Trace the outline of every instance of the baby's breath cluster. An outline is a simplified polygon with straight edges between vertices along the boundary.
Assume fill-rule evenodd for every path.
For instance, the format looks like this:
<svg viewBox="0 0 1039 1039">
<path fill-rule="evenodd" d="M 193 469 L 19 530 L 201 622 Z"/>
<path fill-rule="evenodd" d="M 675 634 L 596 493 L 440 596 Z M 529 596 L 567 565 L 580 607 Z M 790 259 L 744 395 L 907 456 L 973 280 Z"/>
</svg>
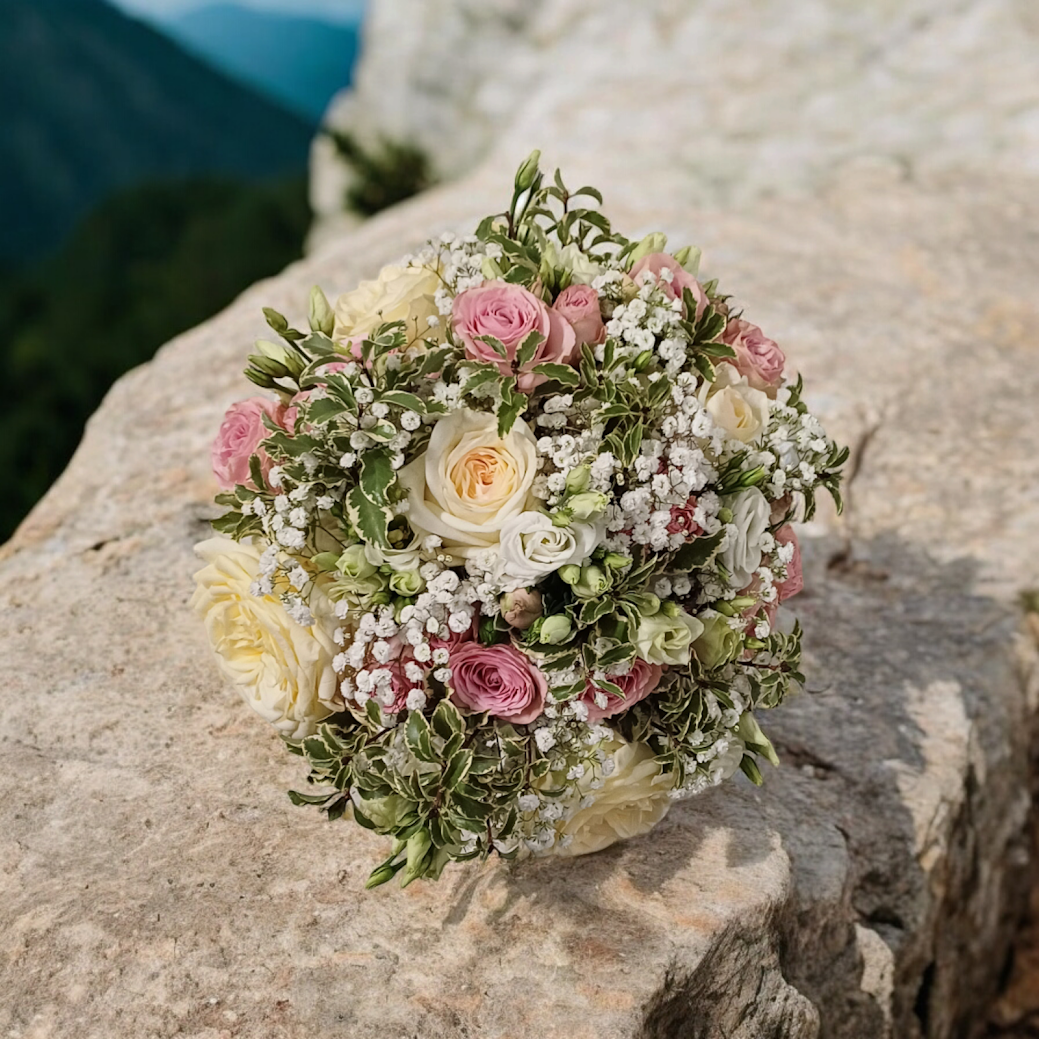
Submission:
<svg viewBox="0 0 1039 1039">
<path fill-rule="evenodd" d="M 290 796 L 393 838 L 393 848 L 368 883 L 438 877 L 448 862 L 478 857 L 586 853 L 652 827 L 675 799 L 697 793 L 740 771 L 760 783 L 759 759 L 776 757 L 756 719 L 799 684 L 800 628 L 781 625 L 776 609 L 801 588 L 800 553 L 791 521 L 811 516 L 820 487 L 836 496 L 847 451 L 836 447 L 807 408 L 781 349 L 698 271 L 699 253 L 691 247 L 669 252 L 662 233 L 632 242 L 612 229 L 594 187 L 571 192 L 558 175 L 546 182 L 535 153 L 518 171 L 510 205 L 465 236 L 446 234 L 332 304 L 315 288 L 306 332 L 271 310 L 266 320 L 281 342 L 259 341 L 245 375 L 270 395 L 239 402 L 228 411 L 212 453 L 225 513 L 214 525 L 221 537 L 204 543 L 196 599 L 219 658 L 248 700 L 307 762 L 310 790 Z"/>
</svg>

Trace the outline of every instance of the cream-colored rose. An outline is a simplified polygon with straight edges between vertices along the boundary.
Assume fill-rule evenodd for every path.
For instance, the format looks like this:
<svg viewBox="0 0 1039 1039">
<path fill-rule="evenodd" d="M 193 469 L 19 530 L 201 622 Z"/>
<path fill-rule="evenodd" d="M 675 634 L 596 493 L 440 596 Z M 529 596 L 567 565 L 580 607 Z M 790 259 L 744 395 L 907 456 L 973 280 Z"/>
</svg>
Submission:
<svg viewBox="0 0 1039 1039">
<path fill-rule="evenodd" d="M 636 632 L 634 641 L 639 657 L 651 664 L 670 666 L 682 666 L 690 662 L 693 642 L 703 634 L 704 624 L 679 608 L 671 616 L 663 610 L 651 616 L 643 617 Z"/>
<path fill-rule="evenodd" d="M 392 265 L 383 268 L 376 279 L 362 282 L 356 289 L 341 296 L 336 304 L 334 339 L 339 342 L 355 337 L 368 335 L 384 322 L 406 321 L 409 343 L 421 337 L 438 338 L 438 330 L 427 325 L 430 317 L 440 317 L 433 296 L 442 283 L 437 274 L 428 268 L 413 266 L 404 267 Z"/>
<path fill-rule="evenodd" d="M 399 483 L 407 490 L 409 503 L 408 521 L 418 536 L 438 535 L 448 553 L 463 559 L 479 551 L 497 548 L 503 524 L 536 505 L 530 490 L 537 472 L 536 440 L 525 422 L 518 420 L 504 440 L 497 435 L 497 418 L 490 414 L 461 409 L 436 422 L 426 452 L 399 471 Z"/>
<path fill-rule="evenodd" d="M 705 383 L 700 392 L 705 404 L 705 409 L 717 426 L 721 428 L 729 438 L 745 443 L 750 443 L 762 435 L 768 426 L 771 402 L 765 393 L 750 386 L 745 376 L 741 376 L 732 365 L 723 363 L 716 367 L 716 379 L 714 383 Z"/>
<path fill-rule="evenodd" d="M 343 706 L 337 699 L 337 684 L 331 661 L 338 651 L 328 632 L 335 626 L 331 604 L 319 590 L 312 591 L 309 604 L 316 623 L 305 628 L 290 617 L 279 599 L 273 596 L 254 597 L 249 589 L 258 576 L 259 551 L 256 547 L 226 538 L 214 538 L 196 545 L 196 553 L 207 565 L 195 575 L 197 587 L 190 604 L 204 622 L 221 669 L 251 707 L 287 737 L 300 738 L 314 732 L 318 724 Z"/>
<path fill-rule="evenodd" d="M 583 563 L 602 539 L 603 531 L 591 523 L 573 523 L 568 527 L 556 527 L 550 517 L 540 512 L 532 511 L 519 514 L 505 523 L 500 533 L 500 567 L 504 576 L 511 579 L 518 586 L 535 584 L 566 565 Z"/>
<path fill-rule="evenodd" d="M 671 774 L 664 775 L 651 749 L 645 743 L 625 743 L 616 740 L 606 748 L 612 755 L 614 770 L 599 790 L 584 791 L 595 799 L 588 807 L 581 808 L 560 827 L 560 834 L 573 837 L 568 846 L 554 848 L 555 853 L 562 856 L 576 856 L 599 851 L 619 841 L 646 833 L 664 818 L 672 802 L 668 795 L 673 783 Z"/>
</svg>

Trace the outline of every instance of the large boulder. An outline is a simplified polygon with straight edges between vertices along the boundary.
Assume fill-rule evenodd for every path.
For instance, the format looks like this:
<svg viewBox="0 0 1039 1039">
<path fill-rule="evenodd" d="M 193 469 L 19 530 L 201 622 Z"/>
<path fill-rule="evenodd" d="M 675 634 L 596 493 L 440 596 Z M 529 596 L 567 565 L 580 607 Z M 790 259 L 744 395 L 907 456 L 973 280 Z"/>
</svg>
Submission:
<svg viewBox="0 0 1039 1039">
<path fill-rule="evenodd" d="M 1033 0 L 877 0 L 849 4 L 841 0 L 638 0 L 379 0 L 371 6 L 355 87 L 334 99 L 325 121 L 372 145 L 382 137 L 413 142 L 425 151 L 440 176 L 450 179 L 467 172 L 520 124 L 533 122 L 543 142 L 542 120 L 552 118 L 569 139 L 602 162 L 604 142 L 639 144 L 638 155 L 668 167 L 700 204 L 734 206 L 764 195 L 810 194 L 851 164 L 879 164 L 907 176 L 947 169 L 1039 171 L 1039 20 Z M 312 198 L 319 217 L 313 241 L 326 241 L 344 227 L 343 197 L 350 174 L 327 139 L 318 138 L 313 149 Z"/>
<path fill-rule="evenodd" d="M 283 791 L 301 780 L 299 764 L 219 680 L 199 624 L 187 609 L 194 544 L 213 514 L 206 448 L 224 407 L 244 390 L 237 372 L 250 339 L 262 332 L 261 303 L 301 315 L 311 283 L 342 289 L 429 234 L 494 209 L 508 178 L 504 161 L 370 223 L 351 238 L 251 291 L 217 319 L 177 340 L 111 390 L 70 468 L 5 549 L 0 567 L 0 653 L 7 666 L 0 716 L 0 1031 L 17 1036 L 525 1036 L 946 1037 L 963 1035 L 999 976 L 1026 867 L 1027 751 L 1037 694 L 1014 603 L 1019 588 L 1039 585 L 1036 318 L 1030 270 L 1039 259 L 1039 223 L 1031 180 L 958 178 L 920 186 L 853 176 L 807 205 L 764 201 L 735 215 L 694 209 L 649 166 L 640 187 L 608 175 L 603 185 L 621 226 L 659 226 L 703 243 L 710 268 L 797 360 L 816 410 L 855 447 L 846 517 L 825 516 L 808 530 L 808 589 L 798 607 L 808 632 L 808 692 L 766 720 L 784 762 L 760 791 L 739 779 L 676 808 L 655 834 L 579 861 L 449 869 L 441 883 L 363 893 L 363 880 L 384 846 L 368 833 L 291 807 Z M 577 180 L 596 174 L 596 155 L 572 160 Z"/>
<path fill-rule="evenodd" d="M 1039 261 L 1031 86 L 1012 77 L 1030 57 L 1012 41 L 990 69 L 999 102 L 981 110 L 966 76 L 955 107 L 965 118 L 919 140 L 920 164 L 895 161 L 873 122 L 903 117 L 869 105 L 884 84 L 879 14 L 905 5 L 803 4 L 780 32 L 780 5 L 754 5 L 717 48 L 714 79 L 701 70 L 724 5 L 664 3 L 627 4 L 631 22 L 595 22 L 591 4 L 529 5 L 561 38 L 571 32 L 561 12 L 585 10 L 567 60 L 520 97 L 477 171 L 375 219 L 248 294 L 114 386 L 69 469 L 0 554 L 0 657 L 6 664 L 0 722 L 0 1035 L 28 1037 L 498 1037 L 951 1039 L 969 1034 L 1002 970 L 1028 870 L 1028 754 L 1038 698 L 1034 644 L 1019 633 L 1018 592 L 1039 586 L 1039 337 L 1033 274 Z M 786 349 L 805 376 L 813 408 L 854 448 L 846 516 L 824 512 L 806 531 L 807 692 L 764 720 L 784 762 L 758 791 L 740 778 L 676 808 L 654 834 L 584 860 L 449 869 L 440 883 L 362 892 L 366 872 L 385 850 L 380 838 L 292 807 L 283 791 L 301 782 L 300 764 L 219 680 L 200 625 L 188 610 L 196 542 L 214 513 L 207 447 L 226 405 L 247 392 L 239 371 L 267 304 L 301 319 L 312 282 L 338 292 L 432 234 L 502 208 L 514 166 L 535 143 L 575 182 L 600 184 L 615 224 L 634 233 L 658 227 L 705 248 L 705 266 Z M 877 82 L 842 94 L 823 144 L 843 126 L 848 147 L 807 153 L 797 117 L 758 75 L 772 40 L 777 83 L 798 80 L 779 58 L 821 62 L 841 34 L 814 34 L 812 18 L 840 9 L 862 40 Z M 937 27 L 972 25 L 1025 25 L 1027 6 L 996 0 L 932 13 Z M 985 168 L 938 146 L 971 129 L 991 142 Z M 736 189 L 750 176 L 780 182 L 786 155 L 806 171 L 778 195 Z M 905 83 L 945 56 L 920 27 Z M 758 143 L 747 137 L 738 98 L 767 106 Z M 924 91 L 906 86 L 906 126 L 924 130 Z M 890 28 L 890 60 L 915 43 L 899 21 Z M 475 5 L 428 4 L 464 17 Z"/>
</svg>

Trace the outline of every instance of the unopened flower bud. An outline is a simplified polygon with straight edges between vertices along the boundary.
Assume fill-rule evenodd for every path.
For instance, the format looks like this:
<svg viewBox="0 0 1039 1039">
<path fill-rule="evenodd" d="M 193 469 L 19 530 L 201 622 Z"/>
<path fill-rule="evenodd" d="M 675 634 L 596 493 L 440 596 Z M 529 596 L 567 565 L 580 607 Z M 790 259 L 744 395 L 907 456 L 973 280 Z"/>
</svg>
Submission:
<svg viewBox="0 0 1039 1039">
<path fill-rule="evenodd" d="M 632 366 L 635 371 L 639 373 L 644 372 L 651 362 L 653 357 L 653 352 L 649 349 L 639 354 L 636 358 Z"/>
<path fill-rule="evenodd" d="M 736 731 L 738 735 L 747 744 L 760 753 L 773 765 L 778 767 L 780 763 L 778 756 L 771 742 L 761 729 L 754 715 L 748 711 L 741 716 Z"/>
<path fill-rule="evenodd" d="M 577 583 L 581 578 L 581 566 L 574 564 L 569 564 L 560 568 L 558 572 L 560 579 L 571 586 Z"/>
<path fill-rule="evenodd" d="M 683 612 L 677 603 L 669 600 L 661 603 L 659 612 L 672 619 L 676 618 Z"/>
<path fill-rule="evenodd" d="M 557 645 L 563 643 L 570 637 L 572 630 L 572 623 L 568 617 L 562 614 L 558 614 L 545 618 L 540 627 L 540 642 L 549 645 Z"/>
<path fill-rule="evenodd" d="M 500 266 L 495 259 L 488 257 L 484 257 L 481 264 L 481 271 L 485 279 L 490 280 L 498 280 L 502 279 L 504 275 Z"/>
<path fill-rule="evenodd" d="M 629 256 L 629 264 L 633 266 L 642 258 L 651 254 L 663 252 L 666 248 L 667 236 L 661 232 L 654 232 L 644 237 Z"/>
<path fill-rule="evenodd" d="M 518 169 L 515 180 L 515 187 L 518 192 L 527 191 L 532 187 L 537 176 L 541 154 L 540 150 L 535 149 Z"/>
<path fill-rule="evenodd" d="M 610 588 L 611 580 L 598 566 L 591 565 L 581 568 L 580 577 L 578 581 L 572 584 L 574 594 L 579 598 L 586 599 L 597 598 Z"/>
<path fill-rule="evenodd" d="M 335 322 L 335 314 L 320 286 L 314 286 L 311 290 L 309 305 L 309 323 L 312 331 L 321 333 L 329 337 L 333 334 Z"/>
<path fill-rule="evenodd" d="M 377 568 L 367 559 L 364 544 L 355 544 L 346 549 L 340 556 L 336 565 L 337 569 L 346 577 L 361 579 L 369 577 L 375 574 Z"/>
<path fill-rule="evenodd" d="M 569 494 L 579 494 L 588 491 L 591 484 L 591 469 L 589 465 L 581 465 L 570 470 L 566 477 L 566 489 Z"/>
<path fill-rule="evenodd" d="M 603 564 L 610 570 L 620 570 L 626 568 L 631 565 L 633 559 L 620 553 L 610 552 L 603 558 Z"/>
<path fill-rule="evenodd" d="M 500 603 L 503 619 L 511 626 L 519 630 L 526 630 L 542 615 L 543 603 L 541 594 L 535 589 L 520 589 L 503 596 Z"/>
<path fill-rule="evenodd" d="M 567 507 L 574 519 L 580 522 L 585 521 L 603 512 L 607 506 L 608 502 L 606 495 L 598 492 L 584 492 L 574 496 L 567 501 Z"/>
<path fill-rule="evenodd" d="M 741 643 L 740 635 L 730 627 L 726 616 L 718 612 L 709 611 L 699 617 L 704 627 L 703 633 L 693 642 L 693 652 L 702 665 L 710 671 L 731 661 L 739 651 Z"/>
<path fill-rule="evenodd" d="M 389 578 L 389 587 L 395 594 L 406 597 L 413 597 L 419 595 L 425 589 L 426 583 L 424 579 L 417 570 L 395 571 Z"/>
<path fill-rule="evenodd" d="M 702 254 L 700 249 L 692 246 L 685 246 L 672 254 L 676 260 L 687 272 L 695 277 L 697 275 Z"/>
</svg>

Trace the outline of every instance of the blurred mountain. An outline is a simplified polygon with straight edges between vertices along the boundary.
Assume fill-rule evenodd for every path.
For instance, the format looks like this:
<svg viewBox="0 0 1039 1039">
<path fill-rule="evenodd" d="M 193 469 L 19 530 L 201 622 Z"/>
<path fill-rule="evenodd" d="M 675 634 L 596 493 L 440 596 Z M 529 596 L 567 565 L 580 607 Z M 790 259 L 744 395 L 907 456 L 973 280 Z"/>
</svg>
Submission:
<svg viewBox="0 0 1039 1039">
<path fill-rule="evenodd" d="M 178 41 L 228 74 L 292 108 L 316 124 L 321 118 L 330 100 L 337 91 L 349 85 L 360 44 L 360 11 L 355 24 L 334 24 L 313 18 L 258 10 L 231 3 L 220 3 L 191 10 L 165 22 L 165 26 Z"/>
<path fill-rule="evenodd" d="M 198 174 L 223 174 L 258 180 L 305 169 L 312 130 L 306 121 L 222 75 L 155 30 L 99 0 L 1 0 L 4 28 L 0 36 L 0 253 L 0 266 L 18 266 L 49 251 L 88 210 L 117 188 L 160 177 L 168 180 Z"/>
</svg>

